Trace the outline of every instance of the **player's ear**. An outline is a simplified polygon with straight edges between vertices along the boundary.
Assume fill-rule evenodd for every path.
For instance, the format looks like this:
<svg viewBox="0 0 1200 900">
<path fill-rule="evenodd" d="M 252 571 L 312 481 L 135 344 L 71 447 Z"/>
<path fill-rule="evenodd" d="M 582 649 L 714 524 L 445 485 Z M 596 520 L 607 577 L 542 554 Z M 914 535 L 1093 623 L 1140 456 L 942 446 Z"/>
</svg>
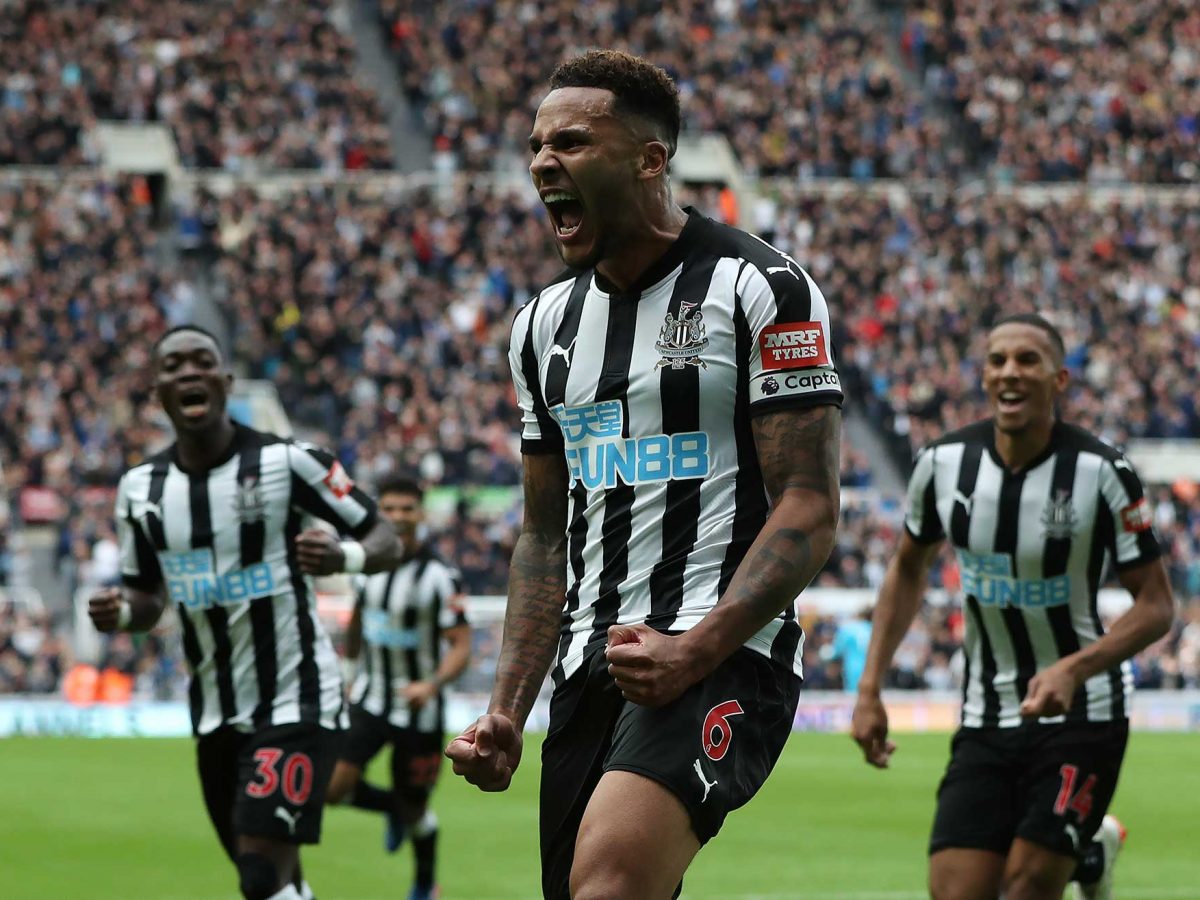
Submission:
<svg viewBox="0 0 1200 900">
<path fill-rule="evenodd" d="M 1055 376 L 1055 388 L 1058 393 L 1062 393 L 1068 385 L 1070 380 L 1070 371 L 1064 366 L 1060 367 Z"/>
<path fill-rule="evenodd" d="M 670 151 L 666 144 L 656 139 L 643 143 L 639 169 L 639 179 L 649 180 L 666 174 L 670 157 Z"/>
</svg>

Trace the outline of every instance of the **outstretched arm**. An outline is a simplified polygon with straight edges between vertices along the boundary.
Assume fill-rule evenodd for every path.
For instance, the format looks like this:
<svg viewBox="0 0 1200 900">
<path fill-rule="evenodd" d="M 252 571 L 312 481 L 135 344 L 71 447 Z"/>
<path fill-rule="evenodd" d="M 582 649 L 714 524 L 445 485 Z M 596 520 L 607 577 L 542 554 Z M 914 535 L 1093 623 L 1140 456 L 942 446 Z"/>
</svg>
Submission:
<svg viewBox="0 0 1200 900">
<path fill-rule="evenodd" d="M 512 558 L 503 639 L 489 711 L 449 745 L 445 754 L 454 761 L 453 770 L 486 791 L 505 790 L 519 762 L 522 744 L 521 731 L 552 662 L 559 635 L 566 592 L 566 537 L 568 477 L 564 458 L 556 453 L 524 456 L 525 513 L 522 528 Z"/>
<path fill-rule="evenodd" d="M 858 686 L 858 697 L 852 720 L 851 735 L 862 749 L 867 762 L 881 768 L 887 767 L 889 758 L 895 747 L 887 738 L 888 726 L 887 715 L 881 699 L 882 684 L 890 668 L 895 652 L 911 624 L 920 606 L 927 581 L 928 571 L 941 542 L 924 544 L 917 541 L 905 530 L 901 534 L 900 544 L 886 571 L 872 618 L 872 630 L 865 667 Z"/>
<path fill-rule="evenodd" d="M 772 506 L 769 517 L 735 573 L 724 595 L 698 625 L 678 637 L 666 637 L 643 625 L 612 627 L 609 634 L 608 657 L 612 674 L 627 700 L 654 707 L 668 703 L 710 672 L 785 609 L 815 577 L 831 552 L 839 511 L 840 410 L 832 405 L 811 408 L 768 413 L 754 418 L 752 424 L 758 458 Z"/>
</svg>

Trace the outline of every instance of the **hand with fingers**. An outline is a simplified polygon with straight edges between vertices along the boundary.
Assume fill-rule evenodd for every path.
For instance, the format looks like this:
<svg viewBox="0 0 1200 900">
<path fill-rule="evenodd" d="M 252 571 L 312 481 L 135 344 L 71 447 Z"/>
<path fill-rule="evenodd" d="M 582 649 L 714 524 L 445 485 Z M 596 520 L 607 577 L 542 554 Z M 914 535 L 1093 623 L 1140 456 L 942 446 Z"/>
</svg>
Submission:
<svg viewBox="0 0 1200 900">
<path fill-rule="evenodd" d="M 701 677 L 683 636 L 665 635 L 643 624 L 610 626 L 605 652 L 610 674 L 626 699 L 643 706 L 660 707 L 678 698 Z"/>
<path fill-rule="evenodd" d="M 119 630 L 122 604 L 124 600 L 122 588 L 114 586 L 99 589 L 90 596 L 88 603 L 88 614 L 97 630 L 104 633 L 109 633 Z"/>
<path fill-rule="evenodd" d="M 309 528 L 295 538 L 296 556 L 300 569 L 307 574 L 315 576 L 331 575 L 343 571 L 345 564 L 345 555 L 336 537 L 328 532 L 317 528 Z"/>
<path fill-rule="evenodd" d="M 887 768 L 897 745 L 888 739 L 888 718 L 885 706 L 878 694 L 866 694 L 860 693 L 853 712 L 851 728 L 851 736 L 859 745 L 863 752 L 866 762 L 878 768 Z"/>
<path fill-rule="evenodd" d="M 421 682 L 414 682 L 404 686 L 399 692 L 401 702 L 408 703 L 413 709 L 419 709 L 431 701 L 437 696 L 438 690 L 437 685 L 431 681 L 423 681 Z"/>
<path fill-rule="evenodd" d="M 499 792 L 507 789 L 520 762 L 523 745 L 522 733 L 508 717 L 498 713 L 490 713 L 481 717 L 448 745 L 444 755 L 453 762 L 453 771 L 486 792 Z"/>
<path fill-rule="evenodd" d="M 1020 707 L 1020 713 L 1023 717 L 1030 718 L 1050 717 L 1063 715 L 1070 710 L 1074 695 L 1078 687 L 1077 680 L 1070 668 L 1072 661 L 1068 658 L 1064 658 L 1039 672 L 1029 681 L 1025 697 Z"/>
</svg>

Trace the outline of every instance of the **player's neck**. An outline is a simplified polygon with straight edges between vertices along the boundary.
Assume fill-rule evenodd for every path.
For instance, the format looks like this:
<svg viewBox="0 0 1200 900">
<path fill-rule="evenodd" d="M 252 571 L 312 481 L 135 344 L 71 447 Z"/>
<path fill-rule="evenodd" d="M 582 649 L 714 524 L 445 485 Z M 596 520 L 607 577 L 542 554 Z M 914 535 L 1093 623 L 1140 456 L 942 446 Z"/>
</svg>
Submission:
<svg viewBox="0 0 1200 900">
<path fill-rule="evenodd" d="M 614 242 L 613 251 L 595 267 L 601 274 L 621 291 L 625 291 L 639 279 L 655 262 L 661 258 L 678 238 L 688 220 L 687 214 L 672 201 L 666 204 L 658 205 L 648 214 L 643 215 L 636 220 L 637 226 Z"/>
<path fill-rule="evenodd" d="M 178 432 L 176 436 L 176 456 L 178 465 L 187 472 L 194 473 L 205 472 L 212 468 L 225 457 L 236 435 L 236 430 L 231 420 L 225 417 L 212 431 L 201 434 Z"/>
<path fill-rule="evenodd" d="M 1044 422 L 1034 423 L 1019 432 L 1004 432 L 994 426 L 994 442 L 997 454 L 1008 470 L 1013 471 L 1020 470 L 1042 453 L 1049 445 L 1054 425 L 1054 418 Z"/>
</svg>

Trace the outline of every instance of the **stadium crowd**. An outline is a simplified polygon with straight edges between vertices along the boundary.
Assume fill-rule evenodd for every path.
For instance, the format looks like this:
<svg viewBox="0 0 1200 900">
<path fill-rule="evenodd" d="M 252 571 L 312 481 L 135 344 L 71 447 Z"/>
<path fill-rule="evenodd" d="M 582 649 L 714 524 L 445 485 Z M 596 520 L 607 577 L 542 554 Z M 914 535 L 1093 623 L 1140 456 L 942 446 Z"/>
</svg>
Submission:
<svg viewBox="0 0 1200 900">
<path fill-rule="evenodd" d="M 0 164 L 81 165 L 97 162 L 98 148 L 88 133 L 98 120 L 162 122 L 172 127 L 183 166 L 243 171 L 266 168 L 320 169 L 329 172 L 392 167 L 387 132 L 377 98 L 354 80 L 352 43 L 336 27 L 332 0 L 289 0 L 263 3 L 252 0 L 132 0 L 121 2 L 15 0 L 0 5 L 0 44 L 5 50 L 0 85 Z"/>
<path fill-rule="evenodd" d="M 924 0 L 909 7 L 901 36 L 902 49 L 932 95 L 948 102 L 962 116 L 971 163 L 985 165 L 998 180 L 1045 182 L 1083 180 L 1102 185 L 1126 182 L 1194 183 L 1200 175 L 1200 10 L 1191 0 L 1135 0 L 1121 3 L 1084 0 L 995 3 L 988 0 Z"/>
<path fill-rule="evenodd" d="M 765 176 L 850 177 L 955 176 L 963 170 L 963 158 L 949 138 L 946 121 L 932 115 L 920 92 L 909 88 L 888 55 L 889 36 L 880 19 L 864 15 L 847 16 L 845 5 L 834 0 L 781 0 L 661 3 L 650 0 L 611 0 L 581 4 L 568 0 L 423 3 L 418 0 L 378 0 L 379 21 L 391 45 L 400 78 L 410 100 L 423 111 L 441 167 L 475 171 L 504 167 L 524 160 L 533 114 L 555 62 L 582 47 L 605 46 L 650 56 L 677 80 L 683 101 L 686 131 L 725 133 L 749 174 Z"/>
</svg>

